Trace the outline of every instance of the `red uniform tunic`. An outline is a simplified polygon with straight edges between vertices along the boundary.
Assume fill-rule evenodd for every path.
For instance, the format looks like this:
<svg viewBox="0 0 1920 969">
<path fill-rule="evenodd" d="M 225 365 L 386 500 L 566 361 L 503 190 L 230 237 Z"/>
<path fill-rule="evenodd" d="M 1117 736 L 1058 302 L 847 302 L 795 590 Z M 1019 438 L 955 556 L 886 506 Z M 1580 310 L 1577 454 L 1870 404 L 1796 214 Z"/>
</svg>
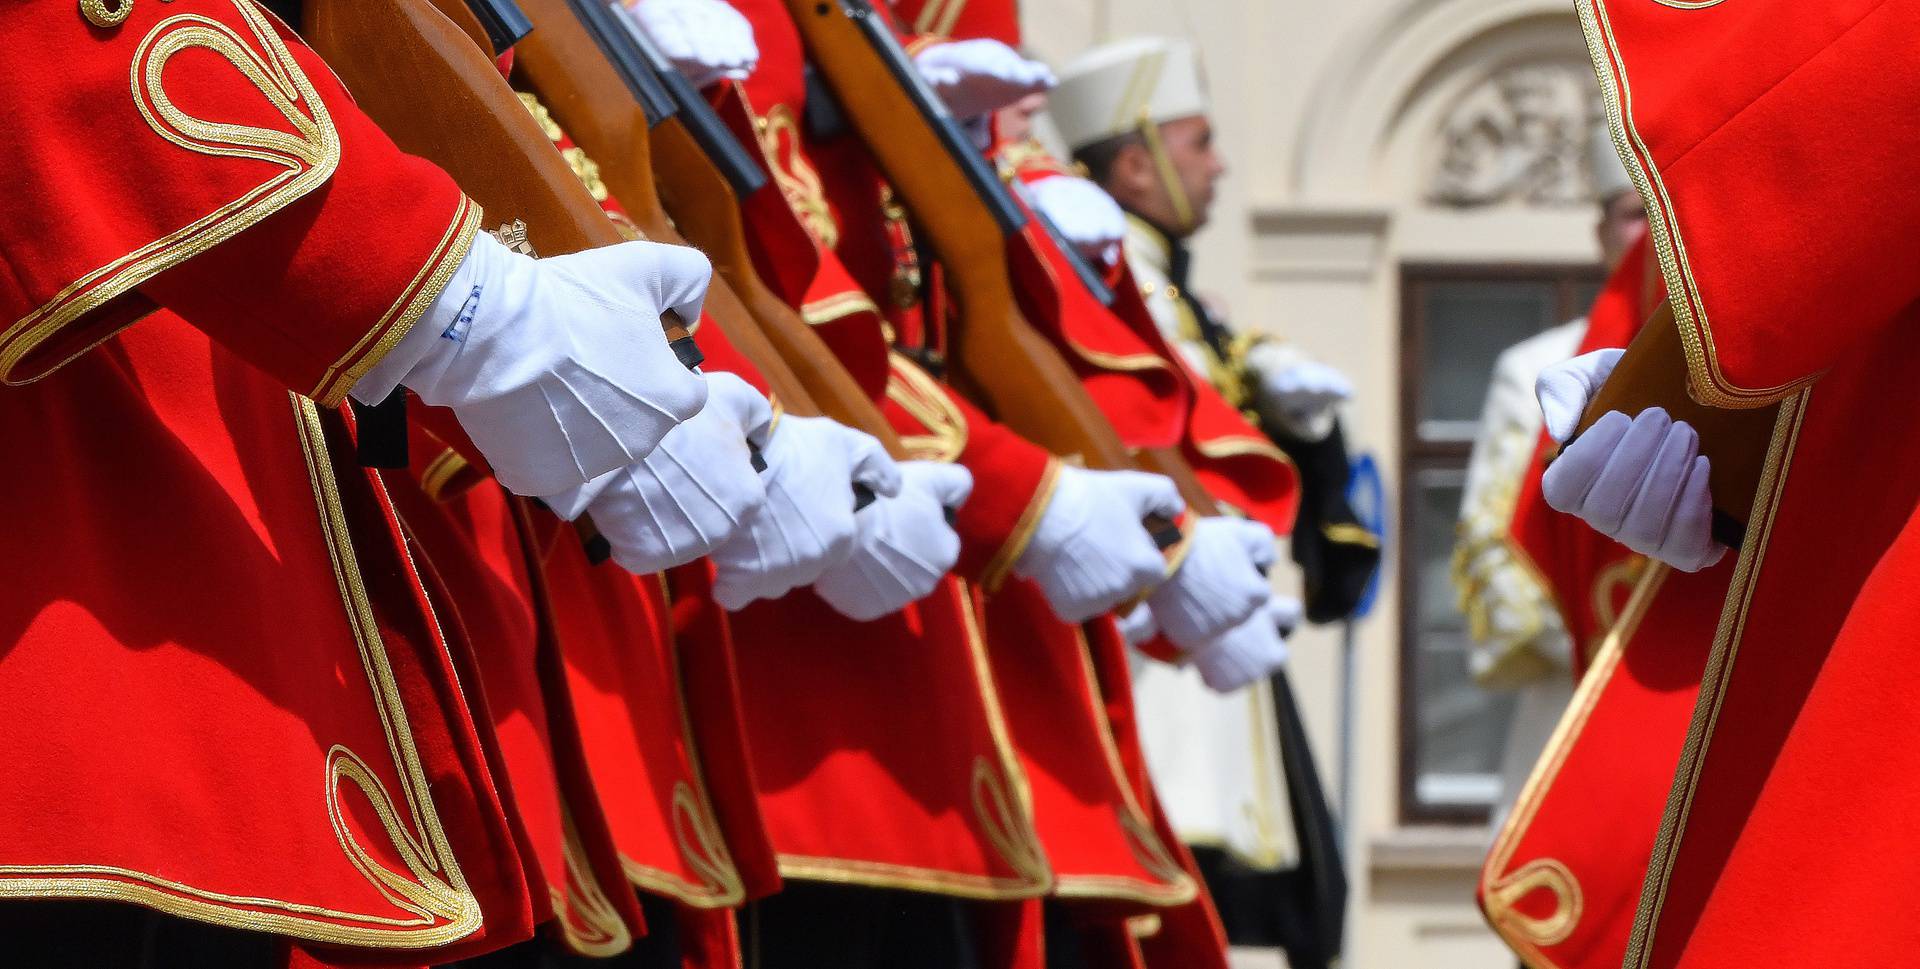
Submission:
<svg viewBox="0 0 1920 969">
<path fill-rule="evenodd" d="M 536 530 L 568 684 L 569 705 L 578 718 L 585 759 L 619 849 L 621 866 L 635 885 L 694 909 L 722 909 L 776 889 L 777 880 L 753 799 L 733 674 L 734 645 L 726 617 L 710 599 L 711 565 L 701 561 L 675 570 L 671 575 L 632 576 L 615 567 L 590 567 L 571 531 L 550 516 L 540 515 Z M 532 95 L 521 95 L 591 193 L 618 225 L 632 225 L 619 203 L 598 179 L 594 161 L 572 142 Z M 735 373 L 765 393 L 767 384 L 705 313 L 694 328 L 709 370 Z M 734 803 L 730 812 L 716 806 L 715 788 Z"/>
<path fill-rule="evenodd" d="M 989 604 L 986 640 L 979 640 L 979 616 L 968 592 L 955 603 L 956 617 L 969 624 L 977 671 L 928 683 L 937 692 L 973 691 L 993 713 L 1003 742 L 1019 755 L 1008 790 L 991 793 L 992 813 L 1016 819 L 1024 832 L 1037 820 L 1041 836 L 1011 852 L 1031 873 L 1016 896 L 1049 888 L 1134 904 L 1179 902 L 1191 897 L 1193 884 L 1169 859 L 1116 757 L 1105 715 L 1103 685 L 1092 677 L 1084 633 L 1054 619 L 1033 590 L 1007 579 L 1052 491 L 1053 458 L 985 417 L 904 356 L 876 375 L 870 361 L 884 361 L 890 326 L 909 345 L 939 346 L 939 333 L 924 331 L 917 308 L 904 305 L 919 294 L 896 287 L 911 282 L 902 218 L 889 210 L 878 178 L 856 139 L 844 136 L 824 145 L 798 123 L 805 97 L 800 40 L 783 5 L 771 0 L 738 3 L 755 25 L 762 64 L 743 89 L 728 93 L 719 107 L 750 147 L 756 147 L 784 198 L 765 192 L 745 203 L 762 274 L 798 303 L 871 391 L 884 388 L 883 407 L 917 458 L 958 461 L 976 474 L 975 496 L 958 513 L 963 552 L 956 573 L 990 592 L 1006 586 L 1004 615 Z M 808 814 L 787 836 L 819 838 L 820 815 Z M 793 723 L 768 721 L 775 742 L 788 743 Z M 892 884 L 938 891 L 959 889 L 924 880 Z M 990 829 L 977 834 L 990 845 L 1007 839 Z M 749 700 L 749 717 L 760 717 L 763 704 Z M 789 875 L 807 874 L 806 869 L 782 864 Z M 755 732 L 756 758 L 764 744 Z"/>
<path fill-rule="evenodd" d="M 286 386 L 334 402 L 429 305 L 465 251 L 479 214 L 440 171 L 399 153 L 350 103 L 321 62 L 250 2 L 135 3 L 121 24 L 95 27 L 73 5 L 40 3 L 11 12 L 0 27 L 13 52 L 0 69 L 23 95 L 10 104 L 6 164 L 0 166 L 0 303 L 0 376 L 15 383 L 71 368 L 9 398 L 0 430 L 19 456 L 4 485 L 24 514 L 6 533 L 12 560 L 37 564 L 14 578 L 0 671 L 5 729 L 34 742 L 8 745 L 7 767 L 33 794 L 10 800 L 0 821 L 0 895 L 116 898 L 192 918 L 334 944 L 410 949 L 431 962 L 525 937 L 531 918 L 522 864 L 443 636 L 379 479 L 354 467 L 339 417 L 283 390 Z M 144 315 L 149 321 L 82 360 L 74 357 Z"/>
<path fill-rule="evenodd" d="M 673 591 L 675 622 L 694 643 L 681 650 L 680 662 L 718 653 L 738 660 L 728 667 L 739 685 L 737 702 L 727 687 L 712 696 L 750 740 L 734 738 L 728 801 L 743 798 L 755 825 L 749 839 L 768 849 L 757 895 L 773 890 L 779 874 L 941 891 L 981 897 L 1025 897 L 1041 892 L 1049 877 L 1019 797 L 1020 784 L 986 683 L 964 589 L 952 581 L 896 615 L 865 624 L 847 620 L 806 590 L 725 615 L 708 595 L 709 565 L 677 570 Z M 671 749 L 682 732 L 672 715 L 685 701 L 671 696 L 651 706 L 630 706 L 625 769 L 594 772 L 602 790 L 610 783 L 661 801 L 648 831 L 632 831 L 636 844 L 674 846 L 694 863 L 691 871 L 669 874 L 629 860 L 628 871 L 641 886 L 697 907 L 735 906 L 750 893 L 728 852 L 734 833 L 720 831 L 722 810 L 706 806 L 702 779 L 674 784 L 664 768 L 688 753 Z M 708 369 L 733 371 L 766 390 L 758 374 L 710 322 L 697 328 Z M 598 639 L 615 642 L 625 625 L 607 603 L 581 602 L 573 612 L 609 627 Z M 576 156 L 576 170 L 587 176 L 592 162 Z M 659 682 L 681 681 L 669 665 Z M 908 721 L 924 725 L 917 732 L 899 729 Z M 622 812 L 611 811 L 618 832 Z M 621 666 L 595 660 L 607 671 Z"/>
<path fill-rule="evenodd" d="M 1065 253 L 1032 213 L 1025 232 L 1009 242 L 1009 260 L 1024 314 L 1070 363 L 1094 402 L 1130 448 L 1176 448 L 1207 492 L 1229 509 L 1261 521 L 1283 536 L 1292 530 L 1299 498 L 1298 476 L 1288 458 L 1208 382 L 1191 374 L 1151 317 L 1124 258 L 1117 260 L 1105 279 L 1115 299 L 1103 306 L 1079 279 Z M 1191 967 L 1224 964 L 1227 940 L 1193 863 L 1157 803 L 1133 726 L 1133 702 L 1124 644 L 1110 623 L 1089 624 L 1085 633 L 1101 641 L 1087 675 L 1120 728 L 1107 727 L 1116 772 L 1132 780 L 1120 826 L 1157 854 L 1151 863 L 1164 877 L 1182 871 L 1197 896 L 1136 925 L 1110 923 L 1088 927 L 1086 944 L 1098 946 L 1112 963 Z M 1017 3 L 956 0 L 905 0 L 893 4 L 894 13 L 921 33 L 956 39 L 989 38 L 1019 49 L 1021 42 Z M 1001 144 L 990 152 L 1005 178 L 1026 181 L 1073 174 L 1036 144 Z M 995 624 L 1009 624 L 1008 636 L 1027 623 L 1005 595 L 988 611 Z M 1111 855 L 1095 852 L 1043 821 L 1043 839 L 1080 847 L 1082 866 Z M 1173 657 L 1178 651 L 1162 638 L 1146 647 L 1154 656 Z M 1114 889 L 1112 882 L 1095 876 L 1084 880 Z M 1069 831 L 1099 830 L 1076 822 Z M 1152 894 L 1153 900 L 1164 905 L 1166 894 Z M 1069 898 L 1085 887 L 1060 891 Z"/>
<path fill-rule="evenodd" d="M 524 823 L 540 852 L 536 875 L 552 898 L 561 938 L 578 953 L 606 956 L 626 948 L 639 924 L 631 887 L 675 900 L 687 965 L 734 965 L 738 954 L 727 908 L 777 885 L 747 774 L 726 626 L 705 592 L 711 567 L 699 562 L 680 570 L 671 588 L 665 575 L 634 576 L 616 567 L 590 565 L 573 530 L 544 511 L 526 507 L 516 525 L 495 488 L 448 494 L 436 461 L 421 477 L 458 517 L 457 529 L 504 585 L 530 601 L 543 637 L 524 657 L 482 661 L 488 692 L 503 694 L 491 707 L 500 727 L 502 751 L 522 797 Z M 538 102 L 522 95 L 535 118 L 617 224 L 631 225 L 597 179 L 593 162 L 572 144 Z M 695 325 L 709 364 L 758 380 L 716 326 Z M 492 630 L 500 648 L 514 645 L 518 622 Z M 469 447 L 451 461 L 478 461 Z"/>
<path fill-rule="evenodd" d="M 328 943 L 446 952 L 450 944 L 493 947 L 523 938 L 532 926 L 521 858 L 435 614 L 407 557 L 378 480 L 355 467 L 338 421 L 236 359 L 166 311 L 7 402 L 2 433 L 23 456 L 5 485 L 25 514 L 6 535 L 14 560 L 40 563 L 16 578 L 0 671 L 0 718 L 21 742 L 7 746 L 8 770 L 32 781 L 33 796 L 11 799 L 4 811 L 0 896 L 118 898 L 186 917 Z"/>
<path fill-rule="evenodd" d="M 423 313 L 465 253 L 479 216 L 443 172 L 401 152 L 352 105 L 320 60 L 254 4 L 240 0 L 184 0 L 171 4 L 138 3 L 117 27 L 92 27 L 72 5 L 44 3 L 12 12 L 0 28 L 13 53 L 0 70 L 19 94 L 9 109 L 9 146 L 0 180 L 0 244 L 9 268 L 0 281 L 0 379 L 16 383 L 42 375 L 159 306 L 167 307 L 285 385 L 332 405 Z"/>
<path fill-rule="evenodd" d="M 1585 672 L 1579 690 L 1497 837 L 1481 873 L 1477 897 L 1491 925 L 1525 962 L 1540 969 L 1615 969 L 1625 956 L 1637 899 L 1733 565 L 1729 561 L 1694 575 L 1653 564 L 1544 503 L 1537 459 L 1521 494 L 1509 533 L 1526 560 L 1537 564 L 1576 639 L 1576 661 Z M 1593 307 L 1580 352 L 1629 343 L 1664 290 L 1647 271 L 1650 255 L 1644 242 L 1624 259 Z M 1551 453 L 1552 442 L 1543 436 L 1539 455 Z"/>
<path fill-rule="evenodd" d="M 1728 407 L 1783 401 L 1768 461 L 1706 667 L 1704 682 L 1642 897 L 1628 966 L 1893 965 L 1911 962 L 1916 933 L 1904 887 L 1920 879 L 1920 857 L 1909 836 L 1920 754 L 1910 739 L 1920 727 L 1910 653 L 1920 614 L 1912 589 L 1920 570 L 1920 444 L 1911 420 L 1920 410 L 1920 341 L 1915 340 L 1920 267 L 1909 255 L 1920 195 L 1911 174 L 1920 128 L 1906 122 L 1920 79 L 1910 45 L 1920 26 L 1920 3 L 1894 2 L 1664 4 L 1587 0 L 1579 4 L 1616 137 L 1642 195 L 1687 352 L 1695 396 Z"/>
<path fill-rule="evenodd" d="M 517 502 L 491 483 L 450 493 L 438 486 L 432 496 L 408 476 L 388 474 L 387 479 L 457 657 L 463 660 L 460 680 L 482 726 L 483 739 L 519 842 L 536 922 L 556 921 L 556 937 L 581 954 L 607 954 L 624 949 L 640 926 L 591 787 L 582 784 L 586 772 L 567 756 L 579 748 L 564 699 L 550 703 L 542 670 L 554 662 L 553 636 L 543 620 L 550 609 L 528 569 L 526 530 Z M 427 448 L 434 460 L 422 467 L 445 466 L 444 450 Z"/>
</svg>

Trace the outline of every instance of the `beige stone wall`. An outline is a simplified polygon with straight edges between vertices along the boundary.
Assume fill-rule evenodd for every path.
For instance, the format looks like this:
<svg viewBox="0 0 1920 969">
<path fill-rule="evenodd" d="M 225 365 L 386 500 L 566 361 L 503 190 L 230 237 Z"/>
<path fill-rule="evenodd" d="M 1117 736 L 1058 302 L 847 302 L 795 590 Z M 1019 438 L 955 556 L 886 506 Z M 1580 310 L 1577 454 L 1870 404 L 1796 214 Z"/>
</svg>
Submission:
<svg viewBox="0 0 1920 969">
<path fill-rule="evenodd" d="M 1295 341 L 1351 375 L 1361 390 L 1346 418 L 1352 445 L 1375 452 L 1397 496 L 1399 268 L 1404 262 L 1574 262 L 1594 259 L 1591 208 L 1510 202 L 1465 208 L 1427 202 L 1448 116 L 1507 70 L 1535 63 L 1576 74 L 1587 69 L 1584 47 L 1571 6 L 1560 0 L 1175 0 L 1022 0 L 1029 47 L 1057 66 L 1094 42 L 1142 33 L 1187 35 L 1203 50 L 1215 102 L 1216 132 L 1231 170 L 1212 223 L 1196 242 L 1197 288 L 1224 301 L 1236 326 L 1263 328 Z M 1397 804 L 1398 628 L 1391 562 L 1379 610 L 1358 629 L 1353 781 L 1358 815 L 1352 860 L 1355 895 L 1347 965 L 1356 969 L 1475 969 L 1513 966 L 1514 960 L 1482 924 L 1471 900 L 1485 829 L 1403 829 Z M 1314 630 L 1295 645 L 1295 676 L 1329 783 L 1337 789 L 1341 670 L 1338 634 Z"/>
</svg>

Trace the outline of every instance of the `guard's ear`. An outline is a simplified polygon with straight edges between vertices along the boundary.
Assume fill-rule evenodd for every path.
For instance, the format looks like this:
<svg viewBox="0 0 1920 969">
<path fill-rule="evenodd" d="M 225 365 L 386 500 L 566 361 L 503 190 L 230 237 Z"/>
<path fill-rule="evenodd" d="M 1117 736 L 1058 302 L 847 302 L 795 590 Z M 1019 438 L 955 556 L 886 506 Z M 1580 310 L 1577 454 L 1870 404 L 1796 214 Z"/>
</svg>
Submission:
<svg viewBox="0 0 1920 969">
<path fill-rule="evenodd" d="M 1138 139 L 1132 139 L 1118 149 L 1113 158 L 1109 173 L 1109 193 L 1126 208 L 1135 209 L 1151 205 L 1150 201 L 1160 190 L 1159 177 L 1150 151 L 1144 142 Z"/>
</svg>

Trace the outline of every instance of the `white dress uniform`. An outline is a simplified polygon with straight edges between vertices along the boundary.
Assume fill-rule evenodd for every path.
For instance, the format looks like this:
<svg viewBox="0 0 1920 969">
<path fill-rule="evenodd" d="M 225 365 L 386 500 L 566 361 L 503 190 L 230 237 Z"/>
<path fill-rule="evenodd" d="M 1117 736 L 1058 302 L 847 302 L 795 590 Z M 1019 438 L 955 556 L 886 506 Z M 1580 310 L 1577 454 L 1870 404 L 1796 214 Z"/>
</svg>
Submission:
<svg viewBox="0 0 1920 969">
<path fill-rule="evenodd" d="M 1134 685 L 1143 748 L 1155 786 L 1177 834 L 1185 843 L 1219 848 L 1258 870 L 1279 870 L 1296 864 L 1298 849 L 1284 784 L 1272 693 L 1265 680 L 1226 696 L 1207 689 L 1196 671 L 1135 656 Z M 1201 381 L 1213 376 L 1213 360 L 1169 275 L 1171 249 L 1162 233 L 1131 215 L 1124 248 L 1128 262 L 1156 324 Z"/>
<path fill-rule="evenodd" d="M 1297 864 L 1298 850 L 1281 764 L 1273 696 L 1265 679 L 1226 696 L 1207 689 L 1197 672 L 1135 655 L 1134 683 L 1142 743 L 1154 784 L 1177 834 L 1189 844 L 1218 848 L 1258 870 L 1280 870 Z M 1063 68 L 1050 100 L 1050 114 L 1063 139 L 1075 150 L 1121 135 L 1138 134 L 1152 153 L 1179 219 L 1189 225 L 1194 221 L 1159 139 L 1159 124 L 1208 112 L 1208 102 L 1198 57 L 1191 43 L 1144 36 L 1091 50 Z M 1247 365 L 1247 352 L 1294 354 L 1277 341 L 1237 340 L 1226 366 L 1211 353 L 1192 310 L 1173 281 L 1174 244 L 1160 230 L 1130 215 L 1124 251 L 1154 320 L 1200 380 L 1212 382 L 1236 405 L 1258 406 L 1260 390 Z M 1302 434 L 1312 439 L 1324 437 L 1333 420 L 1330 408 L 1317 434 Z"/>
<path fill-rule="evenodd" d="M 1497 828 L 1527 780 L 1572 697 L 1572 642 L 1550 591 L 1511 546 L 1508 532 L 1518 494 L 1542 431 L 1543 419 L 1533 388 L 1543 369 L 1573 357 L 1586 333 L 1586 320 L 1581 317 L 1511 346 L 1497 358 L 1468 468 L 1451 571 L 1473 643 L 1468 659 L 1471 675 L 1484 689 L 1515 691 L 1518 700 L 1499 766 L 1503 789 L 1492 824 Z M 1590 138 L 1594 193 L 1603 201 L 1632 188 L 1604 125 L 1597 125 Z"/>
<path fill-rule="evenodd" d="M 1543 419 L 1534 395 L 1534 383 L 1542 369 L 1571 357 L 1586 331 L 1584 317 L 1557 326 L 1506 349 L 1497 360 L 1468 467 L 1451 573 L 1473 642 L 1468 661 L 1475 680 L 1484 688 L 1517 692 L 1517 705 L 1501 761 L 1502 792 L 1496 826 L 1520 790 L 1572 696 L 1571 641 L 1549 592 L 1510 547 L 1508 530 L 1518 495 L 1542 429 Z"/>
</svg>

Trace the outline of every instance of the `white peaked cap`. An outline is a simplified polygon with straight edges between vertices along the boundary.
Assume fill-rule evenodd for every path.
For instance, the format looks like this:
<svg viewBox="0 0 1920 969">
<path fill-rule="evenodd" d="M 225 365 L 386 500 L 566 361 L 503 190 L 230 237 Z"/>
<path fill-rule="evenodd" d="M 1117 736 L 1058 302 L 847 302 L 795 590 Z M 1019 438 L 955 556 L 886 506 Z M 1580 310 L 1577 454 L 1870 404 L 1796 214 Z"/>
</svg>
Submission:
<svg viewBox="0 0 1920 969">
<path fill-rule="evenodd" d="M 1593 185 L 1596 199 L 1603 202 L 1622 192 L 1633 190 L 1633 186 L 1612 139 L 1607 122 L 1604 117 L 1593 125 L 1589 143 Z"/>
<path fill-rule="evenodd" d="M 1208 98 L 1198 56 L 1191 42 L 1163 37 L 1139 37 L 1104 45 L 1083 53 L 1058 72 L 1059 83 L 1049 94 L 1049 113 L 1071 151 L 1137 130 L 1142 120 L 1156 124 L 1208 113 Z"/>
</svg>

